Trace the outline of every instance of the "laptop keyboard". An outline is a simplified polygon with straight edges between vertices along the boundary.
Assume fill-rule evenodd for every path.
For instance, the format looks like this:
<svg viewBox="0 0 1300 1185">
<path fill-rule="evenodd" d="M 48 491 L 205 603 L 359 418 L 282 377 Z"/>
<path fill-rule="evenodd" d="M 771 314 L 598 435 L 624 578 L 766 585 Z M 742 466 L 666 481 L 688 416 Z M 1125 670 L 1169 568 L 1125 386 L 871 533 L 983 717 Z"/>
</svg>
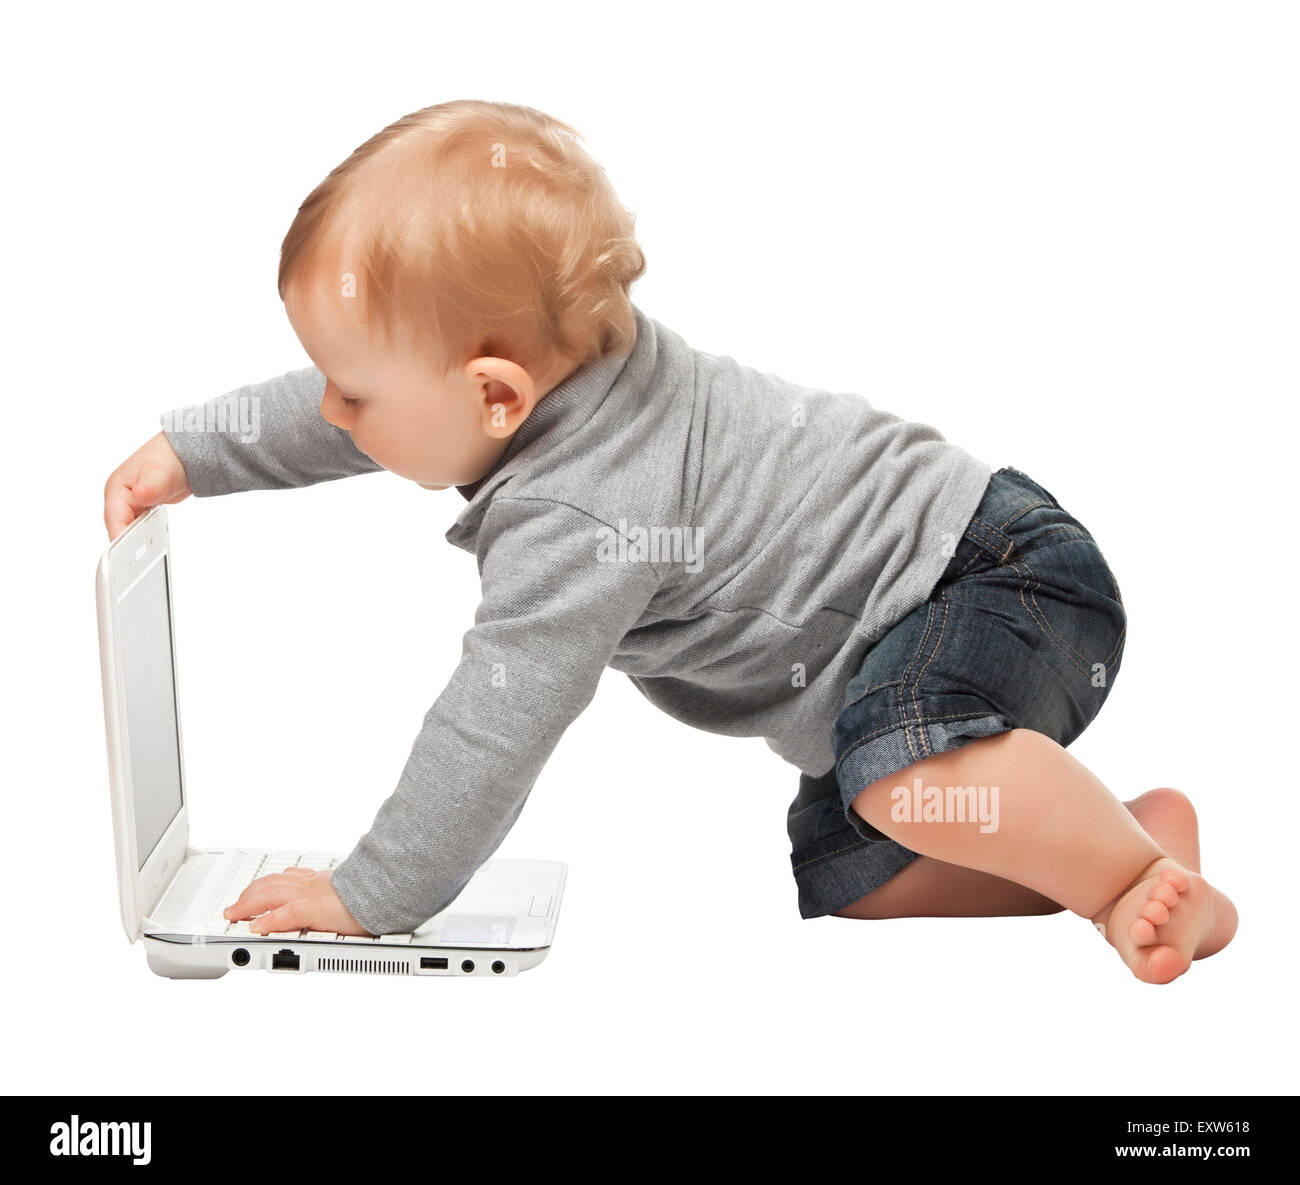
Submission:
<svg viewBox="0 0 1300 1185">
<path fill-rule="evenodd" d="M 411 943 L 412 934 L 383 935 L 376 938 L 365 936 L 339 935 L 333 932 L 298 930 L 262 934 L 253 932 L 250 927 L 251 919 L 231 921 L 224 916 L 224 910 L 234 904 L 253 880 L 285 870 L 290 867 L 301 867 L 319 870 L 333 869 L 338 863 L 338 858 L 326 854 L 247 851 L 221 896 L 208 925 L 209 934 L 254 938 L 303 938 L 325 941 Z"/>
</svg>

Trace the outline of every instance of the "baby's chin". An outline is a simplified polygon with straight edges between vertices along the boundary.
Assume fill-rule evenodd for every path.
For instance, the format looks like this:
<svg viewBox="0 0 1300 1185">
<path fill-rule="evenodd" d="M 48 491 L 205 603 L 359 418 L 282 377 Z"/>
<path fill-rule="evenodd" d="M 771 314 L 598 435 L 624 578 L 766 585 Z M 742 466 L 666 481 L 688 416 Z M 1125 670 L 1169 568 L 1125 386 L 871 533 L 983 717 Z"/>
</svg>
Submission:
<svg viewBox="0 0 1300 1185">
<path fill-rule="evenodd" d="M 420 482 L 416 483 L 423 489 L 433 491 L 440 491 L 450 488 L 450 484 L 435 484 Z"/>
</svg>

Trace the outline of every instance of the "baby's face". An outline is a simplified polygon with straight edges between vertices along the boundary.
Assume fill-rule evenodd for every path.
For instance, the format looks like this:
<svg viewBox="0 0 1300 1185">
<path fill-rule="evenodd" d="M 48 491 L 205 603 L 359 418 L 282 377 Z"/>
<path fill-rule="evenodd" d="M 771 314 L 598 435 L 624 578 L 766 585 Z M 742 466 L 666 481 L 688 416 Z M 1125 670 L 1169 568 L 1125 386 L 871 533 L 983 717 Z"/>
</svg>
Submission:
<svg viewBox="0 0 1300 1185">
<path fill-rule="evenodd" d="M 320 410 L 326 421 L 348 432 L 357 447 L 382 467 L 432 490 L 476 482 L 494 466 L 513 434 L 535 404 L 536 394 L 531 388 L 523 393 L 493 377 L 496 372 L 515 379 L 508 369 L 495 372 L 492 359 L 479 359 L 441 379 L 405 339 L 370 347 L 363 329 L 352 320 L 339 297 L 322 288 L 306 292 L 293 283 L 286 286 L 285 305 L 292 326 L 310 358 L 327 379 Z"/>
</svg>

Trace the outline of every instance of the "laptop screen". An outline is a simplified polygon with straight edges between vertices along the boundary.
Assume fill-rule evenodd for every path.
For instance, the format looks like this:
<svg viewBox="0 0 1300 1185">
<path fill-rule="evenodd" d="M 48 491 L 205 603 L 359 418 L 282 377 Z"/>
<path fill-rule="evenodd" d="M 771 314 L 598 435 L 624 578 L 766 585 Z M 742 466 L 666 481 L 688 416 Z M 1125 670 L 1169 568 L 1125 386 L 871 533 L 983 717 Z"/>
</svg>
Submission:
<svg viewBox="0 0 1300 1185">
<path fill-rule="evenodd" d="M 141 869 L 182 806 L 181 773 L 169 604 L 169 581 L 166 553 L 139 578 L 117 602 L 117 622 L 125 700 L 125 710 L 137 850 Z"/>
</svg>

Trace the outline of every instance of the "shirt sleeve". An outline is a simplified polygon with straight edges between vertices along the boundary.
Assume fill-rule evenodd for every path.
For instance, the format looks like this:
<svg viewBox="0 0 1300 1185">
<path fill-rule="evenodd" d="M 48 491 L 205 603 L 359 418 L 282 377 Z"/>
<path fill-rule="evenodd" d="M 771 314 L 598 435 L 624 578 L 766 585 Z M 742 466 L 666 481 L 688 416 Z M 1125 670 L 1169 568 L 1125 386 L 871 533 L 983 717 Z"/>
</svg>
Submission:
<svg viewBox="0 0 1300 1185">
<path fill-rule="evenodd" d="M 544 763 L 565 730 L 591 700 L 603 670 L 650 601 L 661 578 L 652 563 L 618 558 L 606 550 L 613 529 L 578 509 L 550 500 L 497 495 L 487 509 L 476 540 L 483 595 L 454 674 L 426 715 L 395 791 L 381 806 L 370 830 L 333 872 L 332 885 L 353 916 L 372 934 L 408 933 L 448 906 L 496 849 L 517 818 Z"/>
<path fill-rule="evenodd" d="M 319 412 L 326 378 L 315 366 L 289 372 L 261 383 L 238 388 L 203 403 L 169 411 L 161 417 L 163 431 L 181 461 L 194 495 L 202 497 L 254 490 L 294 488 L 382 469 L 356 447 L 348 433 L 327 423 Z"/>
</svg>

